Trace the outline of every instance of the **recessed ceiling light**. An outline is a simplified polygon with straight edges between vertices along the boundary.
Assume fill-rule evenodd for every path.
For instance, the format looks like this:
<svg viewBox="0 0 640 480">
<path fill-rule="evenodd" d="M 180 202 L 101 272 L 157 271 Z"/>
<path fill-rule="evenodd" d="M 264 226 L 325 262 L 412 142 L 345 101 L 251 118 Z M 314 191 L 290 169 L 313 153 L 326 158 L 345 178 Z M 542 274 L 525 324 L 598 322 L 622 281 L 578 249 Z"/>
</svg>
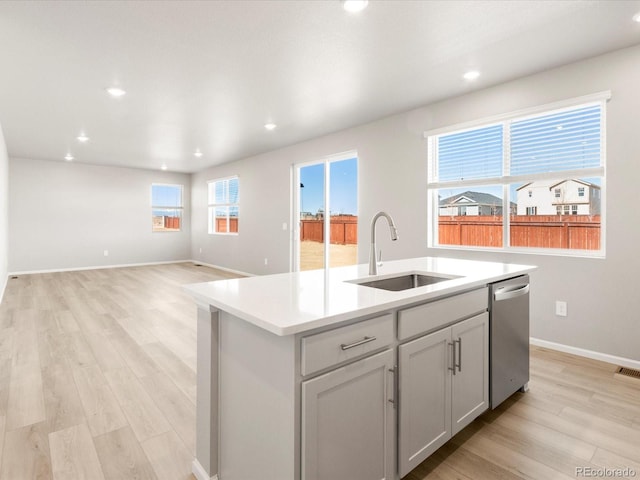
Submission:
<svg viewBox="0 0 640 480">
<path fill-rule="evenodd" d="M 127 92 L 121 88 L 117 87 L 110 87 L 105 90 L 112 96 L 112 97 L 117 98 L 124 96 Z"/>
<path fill-rule="evenodd" d="M 89 141 L 89 137 L 84 133 L 80 133 L 80 134 L 77 138 L 78 141 L 82 143 L 85 143 Z"/>
<path fill-rule="evenodd" d="M 264 127 L 265 129 L 270 131 L 274 130 L 277 126 L 276 124 L 272 123 L 268 123 L 264 125 Z"/>
<path fill-rule="evenodd" d="M 342 5 L 344 9 L 349 12 L 358 12 L 364 10 L 368 4 L 368 0 L 341 0 Z"/>
<path fill-rule="evenodd" d="M 167 168 L 168 168 L 166 164 L 164 164 L 161 166 L 161 170 L 167 170 Z"/>
<path fill-rule="evenodd" d="M 74 159 L 73 154 L 72 156 L 69 152 L 64 158 L 67 161 L 72 161 Z"/>
<path fill-rule="evenodd" d="M 199 158 L 203 156 L 203 153 L 199 150 L 201 149 L 197 149 L 194 154 L 194 156 L 198 157 Z"/>
<path fill-rule="evenodd" d="M 633 21 L 638 22 L 636 23 L 640 23 L 640 12 L 637 13 L 632 17 Z"/>
<path fill-rule="evenodd" d="M 476 71 L 477 70 L 474 70 L 464 73 L 463 78 L 468 81 L 472 81 L 477 79 L 480 75 L 480 72 Z"/>
</svg>

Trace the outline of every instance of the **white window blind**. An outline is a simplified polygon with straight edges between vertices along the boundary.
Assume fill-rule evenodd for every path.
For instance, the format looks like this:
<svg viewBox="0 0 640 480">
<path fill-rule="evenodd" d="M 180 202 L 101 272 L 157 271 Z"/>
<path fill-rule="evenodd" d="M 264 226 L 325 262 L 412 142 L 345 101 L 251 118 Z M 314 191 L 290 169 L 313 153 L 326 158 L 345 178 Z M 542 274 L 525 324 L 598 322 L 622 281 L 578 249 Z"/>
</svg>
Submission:
<svg viewBox="0 0 640 480">
<path fill-rule="evenodd" d="M 209 183 L 209 198 L 214 200 L 210 203 L 221 204 L 234 204 L 238 203 L 238 198 L 239 188 L 238 177 L 220 180 Z"/>
<path fill-rule="evenodd" d="M 514 176 L 538 173 L 566 171 L 601 166 L 601 104 L 595 104 L 526 119 L 513 121 L 509 124 L 510 132 L 510 149 L 511 169 L 510 174 Z"/>
<path fill-rule="evenodd" d="M 449 134 L 439 136 L 437 144 L 437 177 L 440 182 L 457 181 L 482 178 L 499 177 L 502 171 L 503 157 L 502 153 L 503 141 L 503 127 L 501 123 L 491 126 Z"/>
</svg>

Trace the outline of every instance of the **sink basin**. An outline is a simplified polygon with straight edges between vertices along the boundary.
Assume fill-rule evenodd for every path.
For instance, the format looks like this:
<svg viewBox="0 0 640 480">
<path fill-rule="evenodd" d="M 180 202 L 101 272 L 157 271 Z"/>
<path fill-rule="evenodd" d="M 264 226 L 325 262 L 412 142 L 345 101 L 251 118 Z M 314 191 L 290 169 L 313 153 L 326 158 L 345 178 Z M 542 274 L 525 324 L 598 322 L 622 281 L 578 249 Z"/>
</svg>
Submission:
<svg viewBox="0 0 640 480">
<path fill-rule="evenodd" d="M 392 291 L 401 291 L 433 284 L 461 277 L 457 276 L 445 276 L 426 274 L 410 273 L 393 277 L 375 280 L 363 281 L 355 281 L 351 282 L 364 286 Z"/>
</svg>

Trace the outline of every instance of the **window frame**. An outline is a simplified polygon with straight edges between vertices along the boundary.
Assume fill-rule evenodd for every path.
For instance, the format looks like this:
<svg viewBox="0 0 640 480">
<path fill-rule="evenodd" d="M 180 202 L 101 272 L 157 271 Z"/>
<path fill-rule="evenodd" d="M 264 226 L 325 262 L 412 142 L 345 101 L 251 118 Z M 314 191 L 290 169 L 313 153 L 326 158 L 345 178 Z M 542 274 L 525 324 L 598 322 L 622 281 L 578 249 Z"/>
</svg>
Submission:
<svg viewBox="0 0 640 480">
<path fill-rule="evenodd" d="M 239 226 L 240 196 L 240 179 L 238 175 L 233 175 L 231 176 L 223 177 L 210 180 L 207 181 L 207 198 L 208 234 L 213 235 L 218 235 L 235 236 L 239 235 L 240 230 Z M 238 183 L 237 202 L 229 202 L 229 191 L 227 188 L 227 202 L 219 203 L 215 202 L 215 193 L 212 199 L 211 197 L 211 184 L 214 184 L 213 188 L 215 192 L 215 183 L 228 182 L 235 179 Z M 229 231 L 231 217 L 228 212 L 233 207 L 237 208 L 238 214 L 238 219 L 237 232 L 228 231 L 224 232 L 215 230 L 215 224 L 214 220 L 215 216 L 215 208 L 224 207 L 227 209 L 227 228 Z"/>
<path fill-rule="evenodd" d="M 473 121 L 427 131 L 423 135 L 427 142 L 427 217 L 428 225 L 427 248 L 454 250 L 466 250 L 544 255 L 575 256 L 594 258 L 605 258 L 606 252 L 606 118 L 606 105 L 611 96 L 610 90 L 597 93 Z M 510 212 L 510 203 L 514 201 L 510 196 L 509 188 L 513 185 L 543 180 L 580 179 L 596 177 L 601 178 L 600 193 L 600 250 L 590 250 L 535 247 L 515 247 L 510 245 L 510 214 L 503 215 L 503 234 L 502 247 L 490 247 L 467 245 L 438 244 L 439 207 L 438 191 L 445 188 L 457 189 L 492 186 L 502 186 L 503 196 L 503 212 Z M 510 175 L 510 127 L 511 122 L 567 111 L 596 104 L 601 107 L 600 126 L 600 166 L 532 174 Z M 503 158 L 502 175 L 497 177 L 439 182 L 436 175 L 437 167 L 437 140 L 439 136 L 463 132 L 492 126 L 496 124 L 503 124 Z"/>
<path fill-rule="evenodd" d="M 159 183 L 153 182 L 151 185 L 150 194 L 151 214 L 151 229 L 152 233 L 177 233 L 182 232 L 184 213 L 184 185 L 180 184 Z M 153 211 L 156 209 L 176 210 L 179 211 L 179 216 L 180 220 L 179 225 L 179 229 L 155 230 L 153 224 Z M 178 207 L 166 205 L 154 205 L 153 197 L 153 191 L 155 186 L 164 187 L 179 187 L 180 193 L 180 206 Z"/>
</svg>

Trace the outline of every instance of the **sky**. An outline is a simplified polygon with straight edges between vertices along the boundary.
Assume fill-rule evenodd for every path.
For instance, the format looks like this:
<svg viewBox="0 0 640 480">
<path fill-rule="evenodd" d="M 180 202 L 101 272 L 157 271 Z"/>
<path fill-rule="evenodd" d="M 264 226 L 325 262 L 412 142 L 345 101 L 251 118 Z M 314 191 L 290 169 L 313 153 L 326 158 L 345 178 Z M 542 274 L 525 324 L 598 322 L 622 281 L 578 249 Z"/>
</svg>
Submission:
<svg viewBox="0 0 640 480">
<path fill-rule="evenodd" d="M 333 162 L 329 163 L 330 176 L 330 208 L 331 214 L 348 214 L 357 215 L 357 158 Z M 300 168 L 300 181 L 304 186 L 301 190 L 301 200 L 300 211 L 315 213 L 320 209 L 324 209 L 324 178 L 325 164 L 321 163 Z"/>
<path fill-rule="evenodd" d="M 152 187 L 152 206 L 173 207 L 182 207 L 182 186 L 178 185 L 168 185 L 154 184 Z"/>
<path fill-rule="evenodd" d="M 170 185 L 154 184 L 152 187 L 152 206 L 157 207 L 182 207 L 182 186 L 178 185 Z M 154 208 L 152 214 L 158 216 L 180 216 L 180 212 L 174 209 L 158 208 Z"/>
</svg>

